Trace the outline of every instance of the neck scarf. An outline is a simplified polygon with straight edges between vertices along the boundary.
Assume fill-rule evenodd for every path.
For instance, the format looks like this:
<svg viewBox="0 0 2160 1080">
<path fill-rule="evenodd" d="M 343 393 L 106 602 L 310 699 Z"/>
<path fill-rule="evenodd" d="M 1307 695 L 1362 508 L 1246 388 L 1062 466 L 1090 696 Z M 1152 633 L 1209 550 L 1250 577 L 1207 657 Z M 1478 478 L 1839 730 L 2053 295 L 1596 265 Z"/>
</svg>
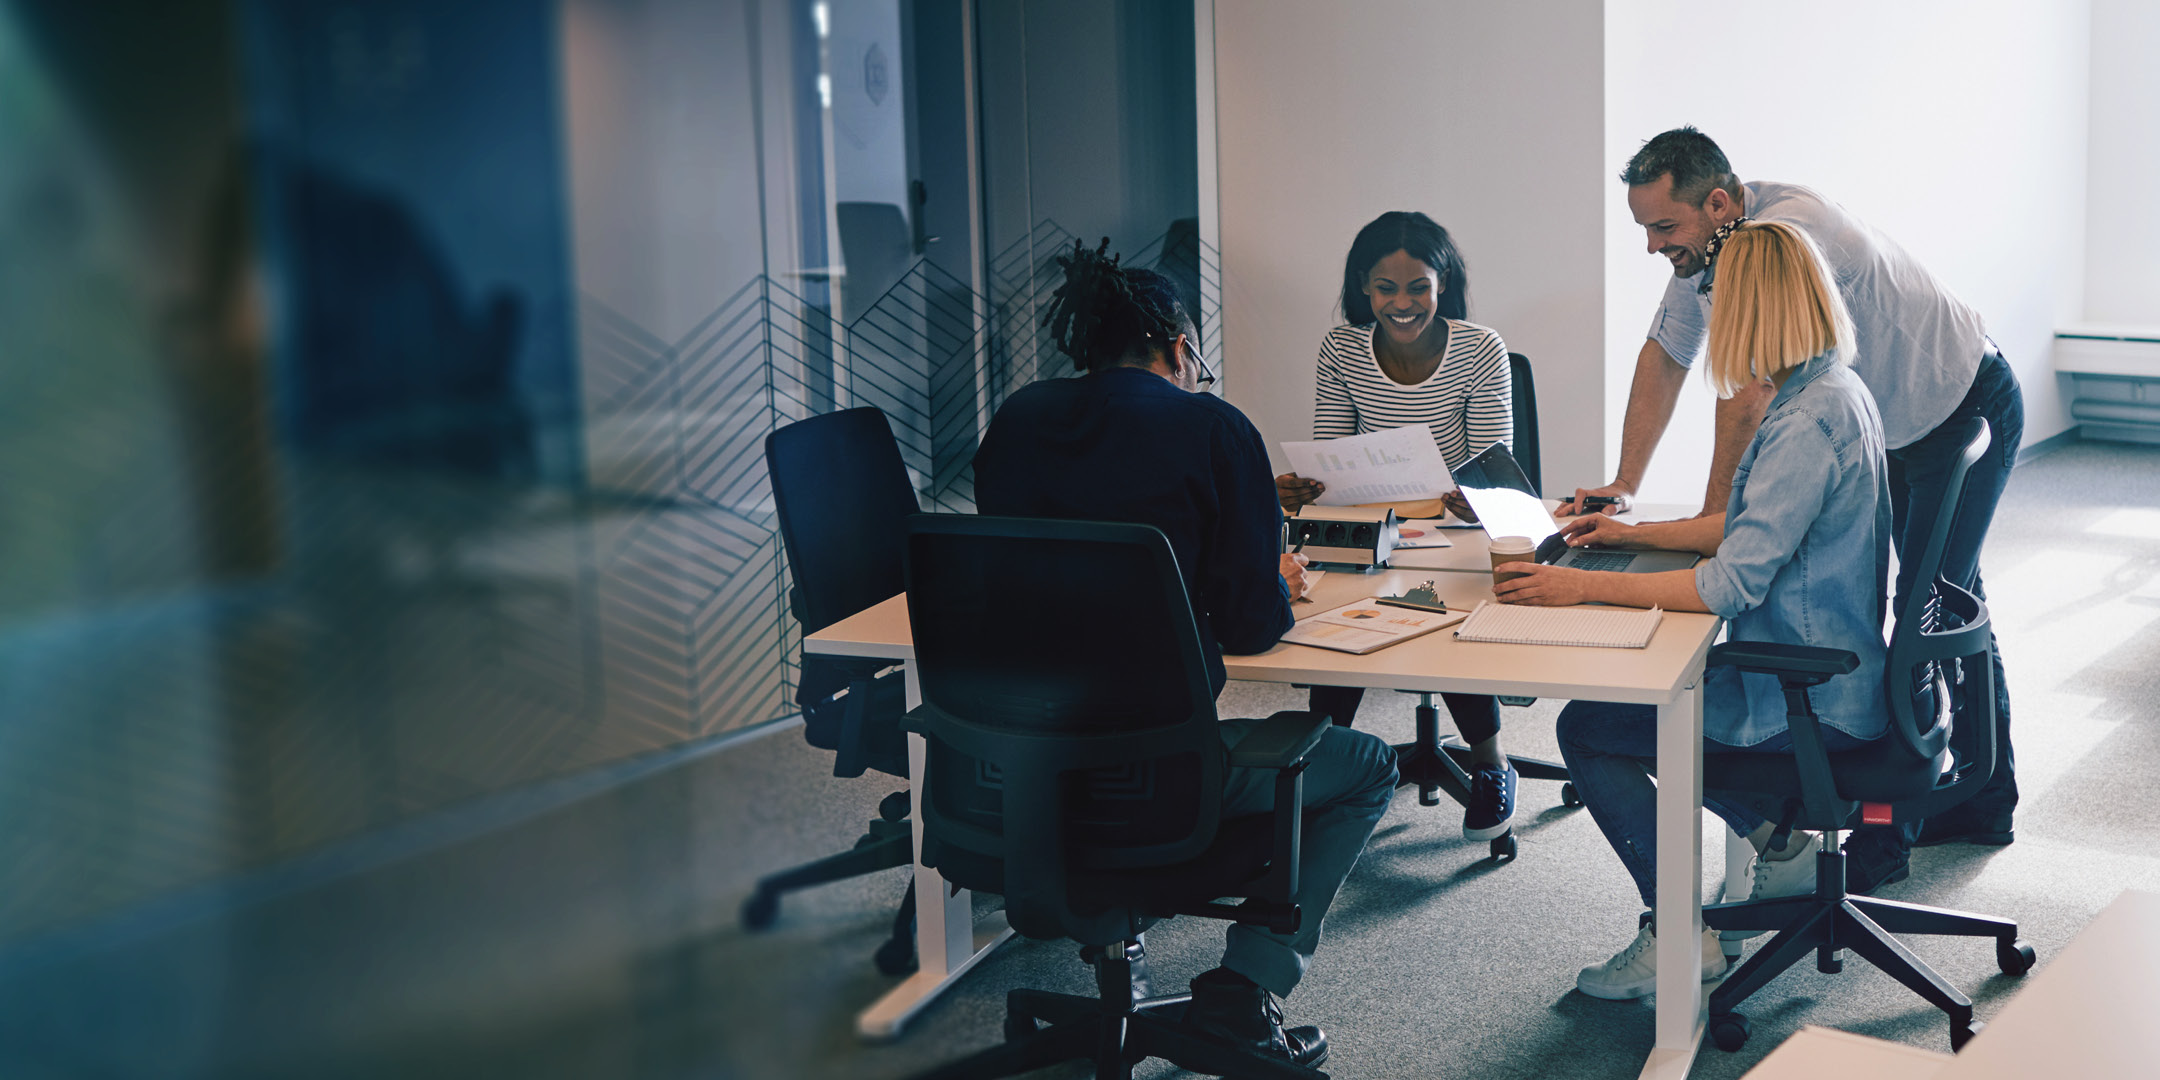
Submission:
<svg viewBox="0 0 2160 1080">
<path fill-rule="evenodd" d="M 1698 287 L 1701 295 L 1711 295 L 1713 285 L 1715 262 L 1725 243 L 1733 232 L 1739 227 L 1752 221 L 1752 217 L 1742 216 L 1717 228 L 1708 242 L 1705 251 L 1705 267 L 1702 284 Z"/>
</svg>

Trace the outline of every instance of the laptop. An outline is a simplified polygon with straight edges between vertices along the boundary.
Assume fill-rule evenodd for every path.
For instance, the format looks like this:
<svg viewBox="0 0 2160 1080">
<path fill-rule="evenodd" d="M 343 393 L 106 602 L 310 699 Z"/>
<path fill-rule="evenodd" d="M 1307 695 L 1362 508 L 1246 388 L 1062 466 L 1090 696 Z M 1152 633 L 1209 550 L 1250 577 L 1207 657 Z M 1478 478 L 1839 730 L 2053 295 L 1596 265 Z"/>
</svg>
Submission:
<svg viewBox="0 0 2160 1080">
<path fill-rule="evenodd" d="M 1652 573 L 1691 568 L 1701 559 L 1697 553 L 1654 550 L 1627 550 L 1593 547 L 1570 547 L 1559 533 L 1560 526 L 1538 496 L 1505 444 L 1495 443 L 1452 472 L 1455 479 L 1489 537 L 1526 536 L 1536 545 L 1536 561 L 1581 569 L 1635 573 Z"/>
</svg>

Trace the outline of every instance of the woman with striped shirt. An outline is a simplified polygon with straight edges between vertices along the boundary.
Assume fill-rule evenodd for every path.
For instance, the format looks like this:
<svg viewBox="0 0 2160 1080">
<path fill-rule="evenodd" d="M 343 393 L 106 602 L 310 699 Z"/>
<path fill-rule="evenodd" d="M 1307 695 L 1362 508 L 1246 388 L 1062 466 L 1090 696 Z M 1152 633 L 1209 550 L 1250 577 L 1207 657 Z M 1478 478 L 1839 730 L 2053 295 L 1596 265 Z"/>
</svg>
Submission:
<svg viewBox="0 0 2160 1080">
<path fill-rule="evenodd" d="M 1317 363 L 1314 439 L 1326 439 L 1414 425 L 1427 427 L 1443 459 L 1456 467 L 1495 442 L 1513 444 L 1511 383 L 1507 347 L 1495 331 L 1466 321 L 1466 268 L 1447 231 L 1421 212 L 1384 213 L 1359 232 L 1346 260 L 1341 304 L 1346 323 L 1324 336 Z M 1498 702 L 1486 695 L 1443 694 L 1445 703 L 1472 752 L 1472 797 L 1462 826 L 1466 839 L 1489 840 L 1509 832 L 1517 777 L 1500 747 Z M 1314 687 L 1310 706 L 1348 727 L 1364 694 L 1361 688 Z M 1276 479 L 1283 508 L 1292 511 L 1317 499 L 1326 487 L 1320 481 L 1287 474 Z M 1460 517 L 1474 521 L 1458 491 L 1449 493 L 1446 504 Z"/>
</svg>

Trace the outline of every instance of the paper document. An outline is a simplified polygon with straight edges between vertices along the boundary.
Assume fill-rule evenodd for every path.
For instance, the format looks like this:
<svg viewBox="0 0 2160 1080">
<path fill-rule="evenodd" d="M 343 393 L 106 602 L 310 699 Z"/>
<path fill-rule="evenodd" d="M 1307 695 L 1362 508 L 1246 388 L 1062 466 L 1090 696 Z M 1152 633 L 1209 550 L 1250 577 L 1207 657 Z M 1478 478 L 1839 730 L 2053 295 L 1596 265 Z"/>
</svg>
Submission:
<svg viewBox="0 0 2160 1080">
<path fill-rule="evenodd" d="M 1292 472 L 1301 477 L 1320 480 L 1327 487 L 1316 503 L 1328 507 L 1438 498 L 1455 488 L 1450 472 L 1425 426 L 1409 426 L 1336 439 L 1281 443 Z"/>
<path fill-rule="evenodd" d="M 1375 597 L 1365 599 L 1311 616 L 1296 623 L 1282 638 L 1284 642 L 1309 645 L 1357 654 L 1362 654 L 1443 628 L 1463 619 L 1466 614 L 1459 612 L 1437 613 L 1380 605 Z"/>
<path fill-rule="evenodd" d="M 1482 601 L 1455 634 L 1459 641 L 1631 648 L 1645 648 L 1661 622 L 1662 610 L 1654 607 L 1648 610 L 1605 607 L 1580 607 L 1558 608 L 1521 606 Z"/>
</svg>

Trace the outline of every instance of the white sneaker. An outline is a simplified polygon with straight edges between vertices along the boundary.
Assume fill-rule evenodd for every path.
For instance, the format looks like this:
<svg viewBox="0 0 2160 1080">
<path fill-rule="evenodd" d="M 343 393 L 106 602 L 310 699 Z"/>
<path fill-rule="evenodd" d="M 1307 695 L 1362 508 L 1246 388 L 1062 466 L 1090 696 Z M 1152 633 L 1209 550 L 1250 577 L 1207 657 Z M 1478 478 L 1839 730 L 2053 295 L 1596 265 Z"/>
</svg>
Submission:
<svg viewBox="0 0 2160 1080">
<path fill-rule="evenodd" d="M 1609 1000 L 1624 1000 L 1637 998 L 1654 993 L 1656 986 L 1656 938 L 1649 927 L 1643 927 L 1630 945 L 1602 964 L 1583 969 L 1578 975 L 1577 988 L 1586 995 Z M 1701 979 L 1706 982 L 1722 977 L 1728 969 L 1728 962 L 1720 947 L 1716 931 L 1705 929 L 1702 940 Z"/>
<path fill-rule="evenodd" d="M 1821 846 L 1821 834 L 1809 833 L 1799 852 L 1788 859 L 1768 860 L 1757 855 L 1751 867 L 1751 888 L 1744 900 L 1770 899 L 1808 895 L 1816 891 L 1818 856 Z M 1729 930 L 1720 932 L 1721 940 L 1728 942 L 1746 940 L 1770 932 L 1766 930 Z"/>
</svg>

